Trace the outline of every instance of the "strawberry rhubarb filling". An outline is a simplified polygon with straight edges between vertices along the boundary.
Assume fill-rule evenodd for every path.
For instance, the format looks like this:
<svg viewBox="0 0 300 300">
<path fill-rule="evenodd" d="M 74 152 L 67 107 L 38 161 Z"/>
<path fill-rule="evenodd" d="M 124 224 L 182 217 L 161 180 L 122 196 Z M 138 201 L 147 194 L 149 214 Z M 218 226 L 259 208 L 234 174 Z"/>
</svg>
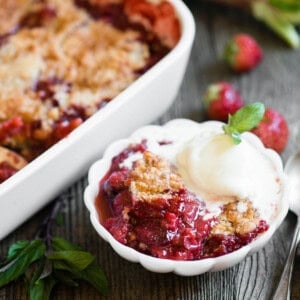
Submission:
<svg viewBox="0 0 300 300">
<path fill-rule="evenodd" d="M 155 257 L 179 260 L 193 260 L 224 255 L 245 246 L 268 229 L 270 220 L 277 214 L 277 203 L 281 193 L 281 183 L 275 168 L 269 160 L 244 137 L 240 145 L 233 145 L 229 136 L 223 134 L 219 122 L 218 125 L 192 126 L 186 135 L 181 135 L 181 129 L 145 133 L 140 142 L 131 144 L 112 159 L 110 168 L 100 182 L 96 204 L 101 222 L 118 241 L 141 252 Z M 260 174 L 252 174 L 258 166 Z M 231 160 L 234 156 L 237 162 Z M 247 156 L 249 162 L 245 161 Z"/>
</svg>

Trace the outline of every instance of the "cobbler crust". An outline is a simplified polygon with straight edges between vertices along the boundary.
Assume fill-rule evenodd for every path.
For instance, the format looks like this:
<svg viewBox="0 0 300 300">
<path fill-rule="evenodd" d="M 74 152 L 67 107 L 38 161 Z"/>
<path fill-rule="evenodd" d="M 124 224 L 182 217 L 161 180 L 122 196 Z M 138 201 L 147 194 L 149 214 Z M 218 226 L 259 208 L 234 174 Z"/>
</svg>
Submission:
<svg viewBox="0 0 300 300">
<path fill-rule="evenodd" d="M 21 17 L 25 13 L 28 8 L 29 4 L 33 1 L 29 0 L 3 0 L 2 2 L 1 0 L 0 11 L 0 35 L 2 35 L 7 33 L 13 30 L 17 25 Z"/>
<path fill-rule="evenodd" d="M 23 159 L 23 158 L 12 151 L 0 146 L 0 164 L 5 162 L 6 163 L 7 163 L 13 167 L 18 170 L 24 167 L 27 163 L 27 161 Z"/>
<path fill-rule="evenodd" d="M 223 212 L 219 215 L 217 219 L 217 224 L 213 228 L 211 234 L 238 234 L 243 235 L 248 233 L 254 230 L 259 223 L 260 219 L 258 213 L 249 200 L 237 200 L 227 204 L 223 206 Z M 241 205 L 244 209 L 238 209 Z"/>
<path fill-rule="evenodd" d="M 137 161 L 131 173 L 131 177 L 130 190 L 131 192 L 137 200 L 142 200 L 151 202 L 156 199 L 161 198 L 168 199 L 172 197 L 172 192 L 177 191 L 184 187 L 183 180 L 166 159 L 160 157 L 148 151 L 143 153 L 143 157 L 141 160 Z"/>
</svg>

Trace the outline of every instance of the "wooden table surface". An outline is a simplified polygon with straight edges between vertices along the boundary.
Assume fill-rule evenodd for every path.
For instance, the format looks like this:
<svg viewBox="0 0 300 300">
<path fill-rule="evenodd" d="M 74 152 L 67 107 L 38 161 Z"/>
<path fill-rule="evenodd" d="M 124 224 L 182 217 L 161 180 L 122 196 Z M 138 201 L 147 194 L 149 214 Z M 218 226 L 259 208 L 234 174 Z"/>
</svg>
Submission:
<svg viewBox="0 0 300 300">
<path fill-rule="evenodd" d="M 231 82 L 239 89 L 246 102 L 263 101 L 268 106 L 274 108 L 286 116 L 290 127 L 290 138 L 288 146 L 282 155 L 284 162 L 300 145 L 300 51 L 291 50 L 265 27 L 240 12 L 190 0 L 186 2 L 193 12 L 197 25 L 196 37 L 191 57 L 181 89 L 173 105 L 156 123 L 161 124 L 173 118 L 184 117 L 199 121 L 205 120 L 200 99 L 208 83 L 224 80 Z M 100 239 L 90 224 L 88 212 L 83 203 L 82 193 L 86 183 L 86 177 L 83 173 L 83 178 L 70 188 L 71 199 L 63 211 L 63 224 L 55 228 L 55 234 L 60 235 L 93 253 L 104 270 L 108 278 L 111 290 L 107 297 L 103 297 L 87 285 L 81 284 L 79 288 L 57 287 L 52 295 L 52 299 L 202 299 L 270 299 L 276 287 L 285 262 L 296 218 L 290 213 L 267 246 L 259 252 L 249 257 L 239 264 L 227 270 L 193 277 L 182 277 L 172 274 L 156 274 L 145 270 L 140 265 L 128 262 L 116 255 L 107 243 Z M 262 46 L 264 53 L 264 60 L 253 72 L 242 75 L 235 75 L 229 71 L 220 58 L 225 42 L 236 32 L 247 32 L 254 36 Z M 0 256 L 4 257 L 10 244 L 19 239 L 31 239 L 35 232 L 50 208 L 48 206 L 0 243 Z M 24 283 L 19 281 L 0 290 L 0 299 L 27 299 Z M 300 299 L 300 257 L 297 257 L 293 282 L 293 299 Z"/>
</svg>

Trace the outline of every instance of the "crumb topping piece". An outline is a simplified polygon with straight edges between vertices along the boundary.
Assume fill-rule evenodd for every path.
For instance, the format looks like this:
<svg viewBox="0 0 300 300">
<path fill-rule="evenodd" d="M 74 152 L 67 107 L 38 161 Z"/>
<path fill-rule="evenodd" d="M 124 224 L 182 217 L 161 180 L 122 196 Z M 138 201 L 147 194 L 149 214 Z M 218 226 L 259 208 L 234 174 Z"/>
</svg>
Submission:
<svg viewBox="0 0 300 300">
<path fill-rule="evenodd" d="M 1 0 L 0 11 L 0 35 L 6 34 L 15 29 L 21 17 L 25 12 L 28 6 L 32 1 L 30 0 L 3 0 L 2 2 Z"/>
<path fill-rule="evenodd" d="M 8 163 L 17 170 L 18 170 L 24 167 L 27 163 L 28 162 L 19 155 L 12 151 L 0 146 L 0 164 L 4 163 Z"/>
<path fill-rule="evenodd" d="M 172 192 L 177 191 L 185 187 L 182 179 L 179 174 L 175 171 L 167 160 L 161 157 L 155 155 L 148 151 L 144 151 L 143 158 L 137 161 L 131 173 L 131 177 L 130 190 L 136 199 L 139 200 L 149 201 L 150 202 L 156 199 L 161 198 L 168 199 L 172 197 Z"/>
<path fill-rule="evenodd" d="M 237 234 L 244 235 L 254 230 L 258 225 L 260 220 L 258 213 L 253 206 L 249 200 L 237 200 L 227 204 L 223 206 L 223 211 L 218 217 L 216 225 L 213 228 L 211 233 L 212 235 L 219 234 Z"/>
</svg>

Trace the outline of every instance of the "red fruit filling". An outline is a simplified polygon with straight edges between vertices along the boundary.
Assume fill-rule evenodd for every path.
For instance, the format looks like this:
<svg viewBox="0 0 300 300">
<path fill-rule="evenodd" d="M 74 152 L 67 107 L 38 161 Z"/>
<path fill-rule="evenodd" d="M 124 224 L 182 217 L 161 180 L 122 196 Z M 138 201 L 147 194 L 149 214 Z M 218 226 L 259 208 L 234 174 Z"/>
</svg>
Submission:
<svg viewBox="0 0 300 300">
<path fill-rule="evenodd" d="M 0 162 L 0 183 L 4 182 L 6 180 L 17 172 L 18 170 L 16 169 L 7 162 Z"/>
<path fill-rule="evenodd" d="M 110 170 L 99 183 L 99 192 L 96 202 L 100 220 L 107 229 L 119 242 L 146 254 L 160 258 L 179 260 L 193 260 L 223 255 L 236 250 L 251 242 L 259 234 L 267 230 L 268 226 L 264 221 L 260 221 L 255 229 L 245 234 L 216 234 L 211 231 L 218 222 L 218 218 L 209 216 L 204 202 L 200 200 L 183 186 L 177 189 L 166 188 L 161 196 L 161 192 L 151 195 L 151 198 L 140 199 L 139 196 L 146 193 L 138 193 L 132 189 L 133 173 L 140 161 L 134 162 L 131 169 L 123 166 L 124 160 L 133 154 L 139 152 L 145 156 L 147 149 L 147 144 L 144 140 L 141 144 L 132 145 L 113 158 Z M 177 176 L 170 165 L 170 174 L 168 178 L 173 178 Z M 149 175 L 156 190 L 157 182 Z M 147 181 L 145 188 L 151 189 Z M 135 182 L 135 186 L 140 184 Z M 152 158 L 156 156 L 151 154 Z"/>
<path fill-rule="evenodd" d="M 255 230 L 246 234 L 242 235 L 238 234 L 226 234 L 228 235 L 220 234 L 216 234 L 211 236 L 205 243 L 205 247 L 206 251 L 203 257 L 214 257 L 226 254 L 234 251 L 248 244 L 257 237 L 257 235 L 262 233 L 266 231 L 269 227 L 265 221 L 261 220 Z"/>
<path fill-rule="evenodd" d="M 22 118 L 17 116 L 10 119 L 1 123 L 0 124 L 0 142 L 2 142 L 8 138 L 9 138 L 20 133 L 24 126 L 24 124 Z"/>
</svg>

